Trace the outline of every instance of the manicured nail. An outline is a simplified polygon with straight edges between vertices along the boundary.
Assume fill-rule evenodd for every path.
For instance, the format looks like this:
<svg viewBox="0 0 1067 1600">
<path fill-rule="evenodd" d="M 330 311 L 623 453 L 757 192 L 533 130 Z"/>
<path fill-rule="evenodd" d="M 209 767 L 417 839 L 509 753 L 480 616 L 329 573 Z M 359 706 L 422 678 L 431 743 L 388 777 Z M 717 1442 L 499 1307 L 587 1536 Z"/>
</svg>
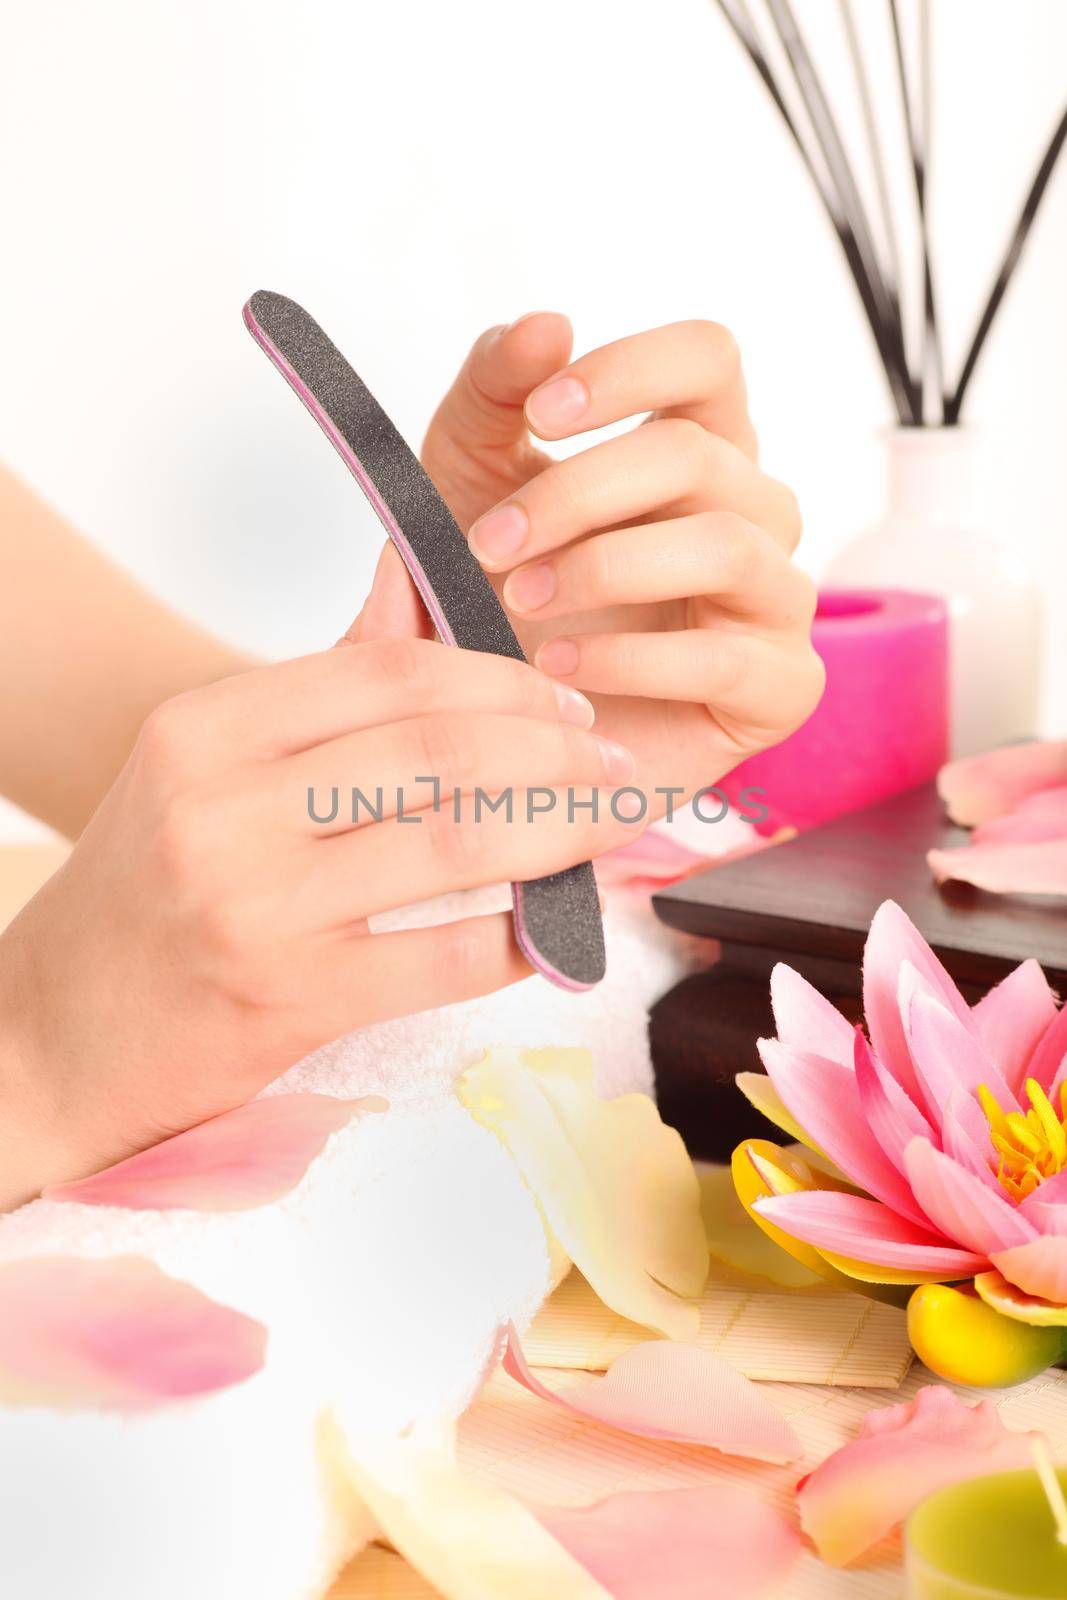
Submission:
<svg viewBox="0 0 1067 1600">
<path fill-rule="evenodd" d="M 505 561 L 520 549 L 526 538 L 529 528 L 528 519 L 523 509 L 516 505 L 505 505 L 495 509 L 479 519 L 472 525 L 468 537 L 472 551 L 481 562 L 495 565 Z"/>
<path fill-rule="evenodd" d="M 595 711 L 591 702 L 576 689 L 557 683 L 552 683 L 562 720 L 586 729 L 590 728 L 595 720 Z"/>
<path fill-rule="evenodd" d="M 527 417 L 539 431 L 558 431 L 576 422 L 588 409 L 590 398 L 588 389 L 582 381 L 572 376 L 563 376 L 551 380 L 532 392 L 526 402 Z"/>
<path fill-rule="evenodd" d="M 579 647 L 571 640 L 558 638 L 549 641 L 540 647 L 535 658 L 535 663 L 539 669 L 551 676 L 568 676 L 576 670 L 579 662 Z"/>
<path fill-rule="evenodd" d="M 632 753 L 623 746 L 615 742 L 596 736 L 596 742 L 599 747 L 608 782 L 614 786 L 625 786 L 634 775 L 636 764 Z M 628 797 L 623 795 L 620 799 L 624 800 Z"/>
<path fill-rule="evenodd" d="M 504 587 L 503 597 L 506 604 L 518 612 L 532 612 L 546 605 L 556 594 L 556 577 L 551 565 L 543 564 L 511 574 Z"/>
</svg>

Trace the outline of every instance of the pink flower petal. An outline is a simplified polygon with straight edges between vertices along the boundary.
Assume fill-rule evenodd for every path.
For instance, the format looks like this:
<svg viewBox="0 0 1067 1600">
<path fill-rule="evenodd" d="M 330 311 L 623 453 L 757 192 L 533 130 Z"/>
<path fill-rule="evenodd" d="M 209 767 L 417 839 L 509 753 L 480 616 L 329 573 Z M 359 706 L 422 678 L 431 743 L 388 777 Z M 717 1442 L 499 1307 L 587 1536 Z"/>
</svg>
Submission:
<svg viewBox="0 0 1067 1600">
<path fill-rule="evenodd" d="M 1062 1171 L 1046 1180 L 1020 1203 L 1019 1211 L 1043 1234 L 1067 1235 L 1067 1171 Z"/>
<path fill-rule="evenodd" d="M 940 962 L 900 907 L 890 900 L 881 904 L 872 921 L 864 952 L 863 973 L 864 1013 L 872 1046 L 881 1063 L 885 1065 L 917 1105 L 921 1098 L 899 1006 L 900 972 L 904 962 L 909 962 L 946 1006 L 965 1024 L 969 1019 L 969 1009 Z"/>
<path fill-rule="evenodd" d="M 635 1346 L 618 1357 L 603 1377 L 591 1378 L 575 1389 L 554 1391 L 545 1386 L 525 1363 L 516 1331 L 512 1325 L 503 1360 L 504 1370 L 531 1393 L 576 1413 L 631 1434 L 705 1446 L 730 1454 L 780 1464 L 796 1459 L 802 1448 L 794 1430 L 754 1383 L 713 1352 L 673 1341 L 653 1340 Z"/>
<path fill-rule="evenodd" d="M 868 1412 L 857 1438 L 831 1455 L 800 1484 L 797 1497 L 802 1526 L 824 1560 L 840 1567 L 854 1561 L 899 1525 L 913 1508 L 935 1490 L 958 1481 L 1030 1464 L 1029 1434 L 1011 1433 L 1003 1424 L 995 1403 L 989 1399 L 972 1408 L 943 1386 L 921 1388 L 914 1401 Z"/>
<path fill-rule="evenodd" d="M 927 1221 L 914 1203 L 909 1184 L 887 1156 L 865 1120 L 854 1068 L 825 1058 L 788 1049 L 777 1040 L 760 1040 L 758 1046 L 762 1061 L 782 1102 L 819 1148 L 854 1182 L 921 1226 Z"/>
<path fill-rule="evenodd" d="M 597 880 L 606 885 L 639 883 L 662 884 L 678 881 L 713 864 L 717 858 L 702 855 L 689 849 L 671 836 L 652 828 L 648 829 L 636 840 L 600 856 L 596 863 Z"/>
<path fill-rule="evenodd" d="M 678 1600 L 707 1600 L 710 1594 L 742 1600 L 781 1592 L 781 1585 L 802 1550 L 798 1535 L 779 1513 L 753 1495 L 731 1485 L 719 1484 L 705 1488 L 620 1493 L 591 1506 L 572 1508 L 538 1506 L 531 1508 L 540 1522 L 579 1563 L 586 1568 L 614 1600 L 649 1600 L 653 1595 Z"/>
<path fill-rule="evenodd" d="M 941 1146 L 946 1154 L 1000 1196 L 1003 1192 L 993 1167 L 994 1153 L 988 1121 L 978 1102 L 970 1092 L 956 1087 L 951 1093 L 944 1109 L 941 1128 Z"/>
<path fill-rule="evenodd" d="M 974 826 L 1006 813 L 1033 792 L 1067 783 L 1067 742 L 1034 742 L 995 750 L 946 764 L 938 775 L 938 790 L 953 820 L 964 826 Z"/>
<path fill-rule="evenodd" d="M 936 882 L 961 881 L 991 893 L 1067 896 L 1067 838 L 1061 838 L 1028 844 L 975 845 L 953 850 L 930 850 L 927 855 L 927 861 Z"/>
<path fill-rule="evenodd" d="M 384 1109 L 387 1103 L 373 1096 L 365 1100 L 344 1100 L 316 1094 L 291 1094 L 257 1100 L 160 1143 L 92 1177 L 44 1190 L 47 1199 L 130 1209 L 159 1210 L 182 1208 L 203 1211 L 238 1211 L 265 1205 L 287 1194 L 300 1182 L 312 1161 L 320 1154 L 330 1134 L 346 1125 L 360 1111 Z"/>
<path fill-rule="evenodd" d="M 249 1378 L 263 1366 L 267 1333 L 261 1323 L 213 1301 L 190 1284 L 173 1279 L 148 1259 L 125 1256 L 108 1258 L 42 1257 L 6 1262 L 0 1269 L 0 1400 L 10 1404 L 135 1411 L 225 1388 Z"/>
<path fill-rule="evenodd" d="M 1036 1237 L 1036 1230 L 1002 1192 L 998 1194 L 944 1153 L 935 1149 L 927 1140 L 917 1139 L 909 1146 L 905 1156 L 906 1169 L 917 1200 L 936 1227 L 963 1247 L 985 1257 Z"/>
<path fill-rule="evenodd" d="M 964 1278 L 983 1269 L 987 1257 L 949 1245 L 934 1232 L 922 1229 L 875 1200 L 838 1191 L 812 1190 L 755 1200 L 753 1208 L 775 1226 L 822 1251 L 878 1266 Z"/>
<path fill-rule="evenodd" d="M 1029 958 L 986 994 L 972 1009 L 972 1021 L 976 1034 L 989 1056 L 996 1062 L 1007 1085 L 1017 1096 L 1022 1092 L 1026 1076 L 1033 1075 L 1030 1065 L 1031 1058 L 1041 1038 L 1051 1026 L 1057 1015 L 1056 999 L 1039 964 Z"/>
<path fill-rule="evenodd" d="M 847 1065 L 853 1061 L 852 1027 L 846 1018 L 805 979 L 784 963 L 777 963 L 771 974 L 771 998 L 778 1040 L 785 1046 Z"/>
<path fill-rule="evenodd" d="M 875 1057 L 861 1029 L 856 1027 L 854 1039 L 854 1058 L 855 1074 L 862 1113 L 875 1140 L 898 1171 L 903 1172 L 904 1151 L 913 1137 L 924 1137 L 936 1142 L 936 1135 L 927 1120 L 899 1084 Z"/>
<path fill-rule="evenodd" d="M 1054 1105 L 1058 1104 L 1058 1097 L 1061 1086 L 1067 1077 L 1067 1003 L 1061 1008 L 1042 1036 L 1031 1057 L 1028 1072 L 1047 1092 Z"/>
<path fill-rule="evenodd" d="M 1067 787 L 1058 787 L 1039 791 L 1029 796 L 1011 811 L 997 818 L 979 825 L 974 830 L 970 841 L 975 845 L 1025 843 L 1035 843 L 1050 839 L 1067 837 Z"/>
<path fill-rule="evenodd" d="M 973 1092 L 982 1084 L 986 1085 L 1004 1110 L 1017 1109 L 1018 1103 L 995 1064 L 969 1026 L 929 993 L 922 978 L 906 963 L 901 972 L 901 1010 L 915 1071 L 931 1120 L 939 1128 L 942 1109 L 955 1089 L 960 1088 Z"/>
<path fill-rule="evenodd" d="M 1007 1280 L 1031 1296 L 1059 1304 L 1067 1303 L 1067 1238 L 1062 1234 L 1047 1234 L 1028 1242 L 999 1250 L 991 1255 L 992 1262 Z"/>
</svg>

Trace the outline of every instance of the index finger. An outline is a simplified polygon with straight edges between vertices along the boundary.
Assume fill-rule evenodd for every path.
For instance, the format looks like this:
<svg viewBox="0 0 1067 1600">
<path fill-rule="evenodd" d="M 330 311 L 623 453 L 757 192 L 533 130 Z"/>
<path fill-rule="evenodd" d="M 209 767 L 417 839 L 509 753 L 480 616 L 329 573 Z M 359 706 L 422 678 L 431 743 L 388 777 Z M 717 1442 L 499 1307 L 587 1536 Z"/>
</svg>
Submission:
<svg viewBox="0 0 1067 1600">
<path fill-rule="evenodd" d="M 174 698 L 153 713 L 151 736 L 185 752 L 187 766 L 208 770 L 282 758 L 358 731 L 438 711 L 486 711 L 568 722 L 587 729 L 594 722 L 594 709 L 585 697 L 568 688 L 562 696 L 549 678 L 525 662 L 414 638 L 386 637 L 243 672 Z"/>
<path fill-rule="evenodd" d="M 524 408 L 529 429 L 544 439 L 561 439 L 650 411 L 660 415 L 686 417 L 735 444 L 754 460 L 757 440 L 748 415 L 746 390 L 737 343 L 728 331 L 716 323 L 696 320 L 676 323 L 618 340 L 582 356 L 531 391 Z"/>
</svg>

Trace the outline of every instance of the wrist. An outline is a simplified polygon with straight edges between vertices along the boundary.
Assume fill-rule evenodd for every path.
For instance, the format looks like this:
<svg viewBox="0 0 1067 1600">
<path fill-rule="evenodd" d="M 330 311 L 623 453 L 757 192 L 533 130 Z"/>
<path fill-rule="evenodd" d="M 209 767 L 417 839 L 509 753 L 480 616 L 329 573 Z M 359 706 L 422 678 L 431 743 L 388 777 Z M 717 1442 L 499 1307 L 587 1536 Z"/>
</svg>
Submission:
<svg viewBox="0 0 1067 1600">
<path fill-rule="evenodd" d="M 47 989 L 34 969 L 30 942 L 23 937 L 21 916 L 0 937 L 0 1212 L 10 1211 L 39 1195 L 44 1187 L 82 1174 L 85 1159 L 64 1110 L 64 1102 L 45 1037 Z"/>
</svg>

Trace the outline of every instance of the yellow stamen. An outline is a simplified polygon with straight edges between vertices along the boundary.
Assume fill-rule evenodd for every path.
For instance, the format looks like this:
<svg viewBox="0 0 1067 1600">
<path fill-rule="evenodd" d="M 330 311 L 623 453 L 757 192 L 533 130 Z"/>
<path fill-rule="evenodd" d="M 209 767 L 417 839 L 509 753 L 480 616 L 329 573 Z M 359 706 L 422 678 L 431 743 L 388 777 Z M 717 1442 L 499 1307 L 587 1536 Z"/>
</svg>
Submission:
<svg viewBox="0 0 1067 1600">
<path fill-rule="evenodd" d="M 978 1085 L 977 1096 L 980 1104 L 994 1133 L 998 1133 L 1003 1137 L 1008 1137 L 1009 1131 L 1004 1113 L 986 1085 Z"/>
<path fill-rule="evenodd" d="M 1024 1113 L 1017 1110 L 1005 1112 L 985 1084 L 975 1092 L 989 1124 L 991 1145 L 998 1159 L 997 1179 L 1009 1197 L 1017 1203 L 1031 1194 L 1048 1178 L 1067 1168 L 1067 1082 L 1062 1088 L 1060 1098 L 1065 1113 L 1059 1118 L 1046 1094 L 1035 1080 L 1029 1079 L 1026 1086 L 1031 1109 Z"/>
<path fill-rule="evenodd" d="M 1018 1112 L 1009 1112 L 1006 1117 L 1006 1121 L 1011 1134 L 1017 1144 L 1025 1151 L 1032 1155 L 1038 1155 L 1043 1147 L 1040 1137 L 1031 1130 L 1024 1115 Z"/>
<path fill-rule="evenodd" d="M 1021 1172 L 1030 1164 L 1028 1158 L 1017 1151 L 1009 1142 L 998 1134 L 992 1132 L 991 1140 L 1003 1163 L 1012 1169 Z"/>
<path fill-rule="evenodd" d="M 1034 1079 L 1028 1079 L 1026 1086 L 1029 1099 L 1033 1108 L 1033 1113 L 1039 1122 L 1050 1151 L 1057 1163 L 1056 1170 L 1060 1170 L 1067 1159 L 1067 1134 L 1062 1123 L 1057 1117 L 1045 1093 Z"/>
</svg>

